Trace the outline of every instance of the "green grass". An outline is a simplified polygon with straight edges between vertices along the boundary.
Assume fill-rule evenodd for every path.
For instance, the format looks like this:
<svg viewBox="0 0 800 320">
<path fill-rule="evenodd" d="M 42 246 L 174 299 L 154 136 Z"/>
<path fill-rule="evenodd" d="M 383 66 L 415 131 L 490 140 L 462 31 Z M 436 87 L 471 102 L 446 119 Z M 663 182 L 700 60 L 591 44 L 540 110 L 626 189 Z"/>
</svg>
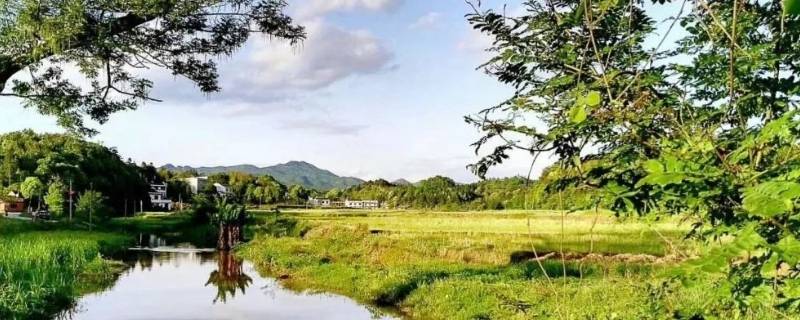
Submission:
<svg viewBox="0 0 800 320">
<path fill-rule="evenodd" d="M 239 254 L 255 262 L 261 271 L 280 278 L 286 286 L 299 290 L 326 291 L 350 296 L 362 302 L 395 308 L 409 318 L 422 319 L 529 319 L 533 318 L 604 319 L 688 318 L 700 315 L 732 316 L 737 315 L 727 302 L 712 299 L 711 292 L 719 279 L 708 277 L 703 285 L 687 289 L 665 279 L 676 268 L 674 260 L 664 259 L 655 263 L 644 263 L 637 260 L 614 259 L 611 255 L 631 256 L 639 254 L 681 256 L 695 252 L 696 244 L 679 239 L 686 228 L 673 221 L 646 223 L 638 221 L 619 221 L 606 214 L 577 213 L 564 216 L 564 235 L 560 234 L 562 214 L 555 212 L 473 212 L 451 213 L 423 212 L 296 211 L 284 213 L 277 221 L 272 214 L 257 215 L 258 220 L 264 225 L 255 227 L 256 239 L 239 250 Z M 539 253 L 564 250 L 567 254 L 594 252 L 606 255 L 593 260 L 588 259 L 563 261 L 556 256 L 540 263 L 523 259 L 512 260 L 511 255 L 532 251 L 531 242 Z M 754 319 L 775 318 L 767 310 L 754 310 L 738 316 Z M 529 217 L 531 221 L 531 232 L 527 227 Z"/>
<path fill-rule="evenodd" d="M 104 227 L 103 229 L 130 234 L 136 236 L 139 234 L 155 234 L 171 243 L 189 243 L 201 247 L 215 247 L 217 238 L 216 234 L 217 230 L 214 226 L 207 222 L 201 223 L 194 221 L 190 212 L 186 211 L 167 215 L 161 214 L 146 214 L 133 217 L 112 219 Z"/>
<path fill-rule="evenodd" d="M 442 212 L 407 211 L 309 210 L 309 211 L 286 211 L 280 216 L 295 219 L 307 225 L 329 225 L 352 226 L 365 225 L 373 233 L 383 233 L 393 238 L 430 243 L 445 242 L 448 248 L 461 248 L 477 250 L 482 259 L 492 262 L 506 262 L 515 251 L 557 252 L 562 250 L 577 253 L 620 254 L 646 254 L 660 256 L 689 253 L 695 244 L 682 239 L 690 227 L 675 220 L 649 222 L 639 221 L 621 221 L 606 212 L 587 212 L 563 214 L 553 211 L 514 211 Z M 274 218 L 272 213 L 256 213 L 262 223 Z M 481 250 L 481 246 L 488 247 L 489 250 Z"/>
<path fill-rule="evenodd" d="M 53 224 L 42 224 L 4 219 L 0 219 L 0 291 L 0 319 L 31 319 L 46 318 L 72 303 L 79 294 L 99 289 L 113 281 L 111 274 L 118 269 L 114 264 L 103 259 L 101 254 L 109 255 L 127 247 L 130 239 L 127 235 L 76 230 L 51 230 L 60 226 Z"/>
<path fill-rule="evenodd" d="M 118 218 L 111 219 L 105 226 L 106 228 L 116 230 L 116 231 L 153 233 L 166 232 L 183 228 L 192 224 L 191 215 L 187 212 L 180 212 L 172 214 L 165 214 L 145 213 L 134 217 Z"/>
</svg>

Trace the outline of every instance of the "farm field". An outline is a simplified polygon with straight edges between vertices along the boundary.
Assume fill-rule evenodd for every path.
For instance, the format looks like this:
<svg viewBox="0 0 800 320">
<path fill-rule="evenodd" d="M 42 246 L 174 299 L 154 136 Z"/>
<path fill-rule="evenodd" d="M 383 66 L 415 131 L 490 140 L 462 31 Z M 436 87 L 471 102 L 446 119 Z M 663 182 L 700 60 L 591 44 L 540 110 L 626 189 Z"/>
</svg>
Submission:
<svg viewBox="0 0 800 320">
<path fill-rule="evenodd" d="M 607 213 L 578 213 L 564 214 L 552 211 L 456 212 L 392 211 L 340 211 L 311 210 L 282 212 L 279 216 L 265 212 L 256 214 L 261 226 L 255 226 L 255 239 L 239 250 L 240 255 L 254 262 L 263 272 L 282 279 L 286 286 L 300 290 L 325 291 L 348 295 L 362 302 L 392 309 L 412 319 L 524 319 L 544 317 L 563 318 L 639 319 L 671 314 L 677 317 L 690 317 L 705 310 L 718 310 L 718 314 L 726 313 L 730 306 L 705 304 L 709 299 L 707 287 L 715 285 L 717 279 L 707 278 L 702 286 L 680 287 L 667 279 L 678 270 L 679 263 L 698 252 L 698 244 L 682 239 L 688 227 L 676 220 L 646 222 L 632 219 L 621 221 Z M 748 315 L 753 319 L 778 317 L 768 311 L 755 309 Z"/>
</svg>

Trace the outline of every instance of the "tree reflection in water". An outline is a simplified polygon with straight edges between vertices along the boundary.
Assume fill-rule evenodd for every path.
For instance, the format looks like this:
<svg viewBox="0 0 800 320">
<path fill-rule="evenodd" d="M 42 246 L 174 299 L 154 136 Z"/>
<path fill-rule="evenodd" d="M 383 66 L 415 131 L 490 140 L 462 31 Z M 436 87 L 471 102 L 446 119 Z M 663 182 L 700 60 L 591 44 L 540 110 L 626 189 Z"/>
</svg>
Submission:
<svg viewBox="0 0 800 320">
<path fill-rule="evenodd" d="M 226 303 L 228 297 L 234 297 L 239 289 L 244 294 L 246 289 L 254 280 L 244 273 L 241 261 L 237 260 L 233 254 L 229 251 L 219 251 L 218 256 L 218 268 L 210 274 L 206 286 L 213 284 L 217 289 L 217 294 L 213 303 L 221 302 Z"/>
</svg>

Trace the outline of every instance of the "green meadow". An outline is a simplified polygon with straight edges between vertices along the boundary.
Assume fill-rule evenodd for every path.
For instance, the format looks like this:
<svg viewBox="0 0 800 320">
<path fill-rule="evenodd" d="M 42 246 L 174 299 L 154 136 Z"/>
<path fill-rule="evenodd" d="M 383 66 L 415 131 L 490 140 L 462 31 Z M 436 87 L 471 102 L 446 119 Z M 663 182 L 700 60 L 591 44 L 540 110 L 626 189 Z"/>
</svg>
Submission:
<svg viewBox="0 0 800 320">
<path fill-rule="evenodd" d="M 239 254 L 257 264 L 262 272 L 280 278 L 286 286 L 298 290 L 322 291 L 342 294 L 414 319 L 530 319 L 534 318 L 597 319 L 689 318 L 702 314 L 733 315 L 733 309 L 723 300 L 711 299 L 709 287 L 717 285 L 720 279 L 706 278 L 701 285 L 685 286 L 669 279 L 680 270 L 679 263 L 698 253 L 699 244 L 682 239 L 689 227 L 677 220 L 645 221 L 634 219 L 621 220 L 605 212 L 506 211 L 500 212 L 362 211 L 310 210 L 285 212 L 280 215 L 265 212 L 256 215 L 258 223 L 252 227 L 253 240 L 238 250 Z M 743 316 L 752 319 L 779 318 L 773 311 L 754 308 Z"/>
</svg>

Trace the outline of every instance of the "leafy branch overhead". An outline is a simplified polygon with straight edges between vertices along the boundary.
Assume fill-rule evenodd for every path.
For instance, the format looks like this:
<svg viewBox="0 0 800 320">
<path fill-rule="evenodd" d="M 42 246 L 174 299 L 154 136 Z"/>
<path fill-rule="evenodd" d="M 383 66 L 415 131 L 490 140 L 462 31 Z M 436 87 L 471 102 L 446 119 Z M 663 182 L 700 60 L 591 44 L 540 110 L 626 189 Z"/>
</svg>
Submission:
<svg viewBox="0 0 800 320">
<path fill-rule="evenodd" d="M 214 58 L 231 55 L 246 42 L 250 35 L 255 33 L 296 43 L 305 37 L 304 29 L 282 12 L 287 4 L 282 0 L 150 0 L 138 1 L 116 0 L 0 0 L 0 96 L 22 97 L 24 106 L 35 109 L 41 114 L 56 117 L 60 126 L 81 134 L 94 134 L 94 130 L 85 125 L 85 117 L 103 123 L 115 112 L 132 109 L 147 101 L 157 101 L 149 95 L 153 82 L 138 75 L 137 69 L 162 68 L 193 81 L 203 93 L 220 91 Z M 64 72 L 67 67 L 76 69 L 80 77 Z"/>
<path fill-rule="evenodd" d="M 749 1 L 744 0 L 618 1 L 612 0 L 525 1 L 523 15 L 513 16 L 475 6 L 468 18 L 474 28 L 495 39 L 489 51 L 495 55 L 481 68 L 517 90 L 511 98 L 465 118 L 485 134 L 474 145 L 479 153 L 485 148 L 491 150 L 471 168 L 480 176 L 509 157 L 512 149 L 527 150 L 536 160 L 540 153 L 557 154 L 562 169 L 573 173 L 560 185 L 595 189 L 597 201 L 621 214 L 680 214 L 695 225 L 692 235 L 709 241 L 711 250 L 679 276 L 691 279 L 692 270 L 726 273 L 727 282 L 719 287 L 720 294 L 744 310 L 756 304 L 796 312 L 800 306 L 800 241 L 800 116 L 797 111 L 800 100 L 800 43 L 800 0 Z M 658 22 L 652 17 L 670 11 L 670 18 Z"/>
</svg>

